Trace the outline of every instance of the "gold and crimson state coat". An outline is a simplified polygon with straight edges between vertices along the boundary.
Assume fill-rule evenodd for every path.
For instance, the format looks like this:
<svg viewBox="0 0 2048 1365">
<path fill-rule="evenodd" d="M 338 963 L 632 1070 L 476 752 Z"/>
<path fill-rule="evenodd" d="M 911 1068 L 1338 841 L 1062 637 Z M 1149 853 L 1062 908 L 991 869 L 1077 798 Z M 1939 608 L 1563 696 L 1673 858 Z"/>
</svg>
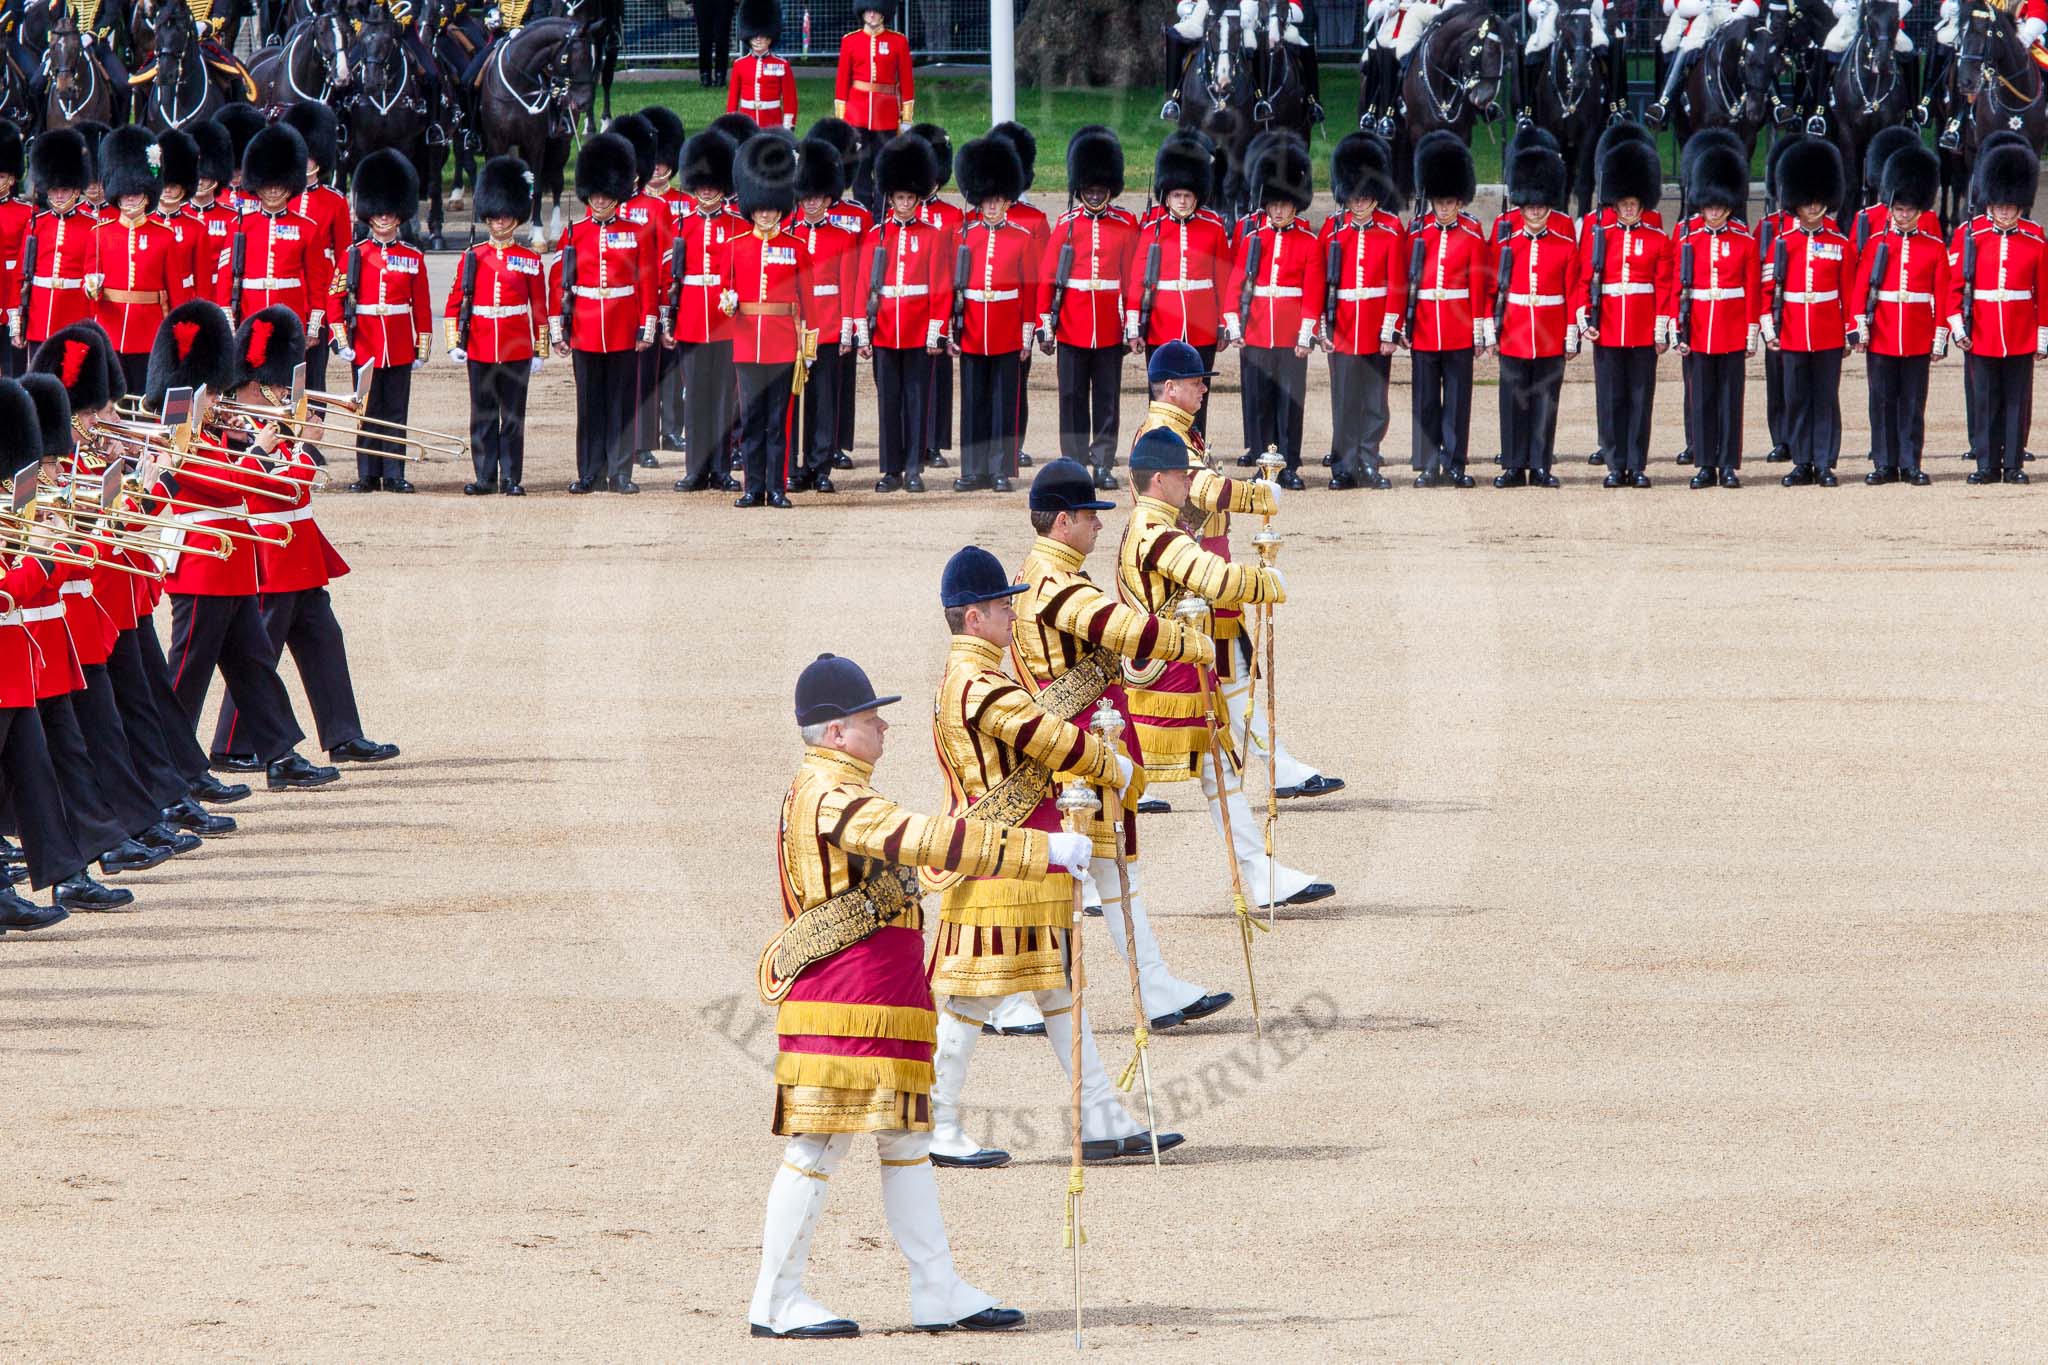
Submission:
<svg viewBox="0 0 2048 1365">
<path fill-rule="evenodd" d="M 1117 585 L 1120 598 L 1141 612 L 1169 613 L 1175 600 L 1189 592 L 1223 609 L 1285 600 L 1277 575 L 1259 565 L 1236 564 L 1206 549 L 1178 523 L 1181 511 L 1158 499 L 1139 496 L 1118 551 Z M 1211 681 L 1208 714 L 1203 712 L 1198 664 L 1171 664 L 1127 690 L 1149 780 L 1182 781 L 1199 779 L 1208 744 L 1208 717 L 1213 715 L 1229 757 L 1229 727 L 1218 688 Z"/>
<path fill-rule="evenodd" d="M 1118 667 L 1120 660 L 1213 661 L 1215 649 L 1205 633 L 1174 619 L 1148 615 L 1122 603 L 1098 585 L 1081 569 L 1086 556 L 1055 539 L 1038 537 L 1017 576 L 1027 590 L 1015 598 L 1012 657 L 1024 686 L 1035 696 L 1078 667 L 1094 666 L 1105 651 L 1107 681 L 1102 692 L 1125 718 L 1119 747 L 1140 771 L 1124 793 L 1127 855 L 1137 856 L 1135 808 L 1143 789 L 1144 759 Z M 1101 810 L 1088 824 L 1097 857 L 1115 856 L 1114 818 Z"/>
<path fill-rule="evenodd" d="M 1050 832 L 1061 828 L 1055 801 L 1060 777 L 1069 776 L 1097 788 L 1098 801 L 1115 797 L 1116 752 L 1090 732 L 1045 710 L 1005 669 L 1002 649 L 974 636 L 954 635 L 934 706 L 934 741 L 948 781 L 949 815 L 972 815 L 998 824 Z M 926 880 L 940 892 L 940 924 L 931 951 L 931 985 L 936 996 L 996 996 L 1064 987 L 1064 943 L 1073 903 L 1072 876 L 1058 871 L 1041 880 L 943 875 Z"/>
<path fill-rule="evenodd" d="M 921 910 L 914 905 L 904 917 L 799 973 L 777 1010 L 775 1134 L 929 1130 L 936 1016 L 924 960 Z M 1050 871 L 1048 836 L 1036 830 L 1006 828 L 979 820 L 923 816 L 898 807 L 871 787 L 872 766 L 836 750 L 808 747 L 783 804 L 778 845 L 784 923 L 893 866 L 955 870 L 972 876 L 1043 879 Z"/>
</svg>

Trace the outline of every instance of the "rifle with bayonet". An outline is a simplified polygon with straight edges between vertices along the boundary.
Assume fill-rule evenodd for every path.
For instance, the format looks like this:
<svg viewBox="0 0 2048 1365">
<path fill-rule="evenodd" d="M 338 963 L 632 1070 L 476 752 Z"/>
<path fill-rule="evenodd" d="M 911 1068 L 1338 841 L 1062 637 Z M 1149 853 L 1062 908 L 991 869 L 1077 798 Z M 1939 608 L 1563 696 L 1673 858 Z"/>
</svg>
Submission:
<svg viewBox="0 0 2048 1365">
<path fill-rule="evenodd" d="M 1695 243 L 1689 234 L 1681 249 L 1679 277 L 1679 310 L 1676 322 L 1676 342 L 1679 347 L 1689 347 L 1695 271 Z"/>
</svg>

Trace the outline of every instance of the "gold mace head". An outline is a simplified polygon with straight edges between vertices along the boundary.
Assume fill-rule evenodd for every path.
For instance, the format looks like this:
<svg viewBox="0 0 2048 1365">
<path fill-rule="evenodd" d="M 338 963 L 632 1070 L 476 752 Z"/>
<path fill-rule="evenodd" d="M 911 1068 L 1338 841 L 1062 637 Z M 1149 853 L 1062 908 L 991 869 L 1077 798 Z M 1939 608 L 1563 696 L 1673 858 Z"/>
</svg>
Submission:
<svg viewBox="0 0 2048 1365">
<path fill-rule="evenodd" d="M 1083 782 L 1075 781 L 1063 785 L 1055 805 L 1063 816 L 1076 816 L 1085 812 L 1092 812 L 1098 808 L 1098 802 L 1093 789 Z"/>
<path fill-rule="evenodd" d="M 1207 617 L 1210 610 L 1207 600 L 1196 595 L 1190 594 L 1180 598 L 1175 607 L 1175 615 L 1186 622 L 1197 622 Z"/>
<path fill-rule="evenodd" d="M 1263 476 L 1272 481 L 1277 472 L 1287 467 L 1285 458 L 1274 446 L 1270 446 L 1258 456 L 1255 463 Z"/>
<path fill-rule="evenodd" d="M 1108 742 L 1114 743 L 1125 728 L 1125 721 L 1112 702 L 1102 698 L 1096 705 L 1088 722 L 1090 730 Z"/>
</svg>

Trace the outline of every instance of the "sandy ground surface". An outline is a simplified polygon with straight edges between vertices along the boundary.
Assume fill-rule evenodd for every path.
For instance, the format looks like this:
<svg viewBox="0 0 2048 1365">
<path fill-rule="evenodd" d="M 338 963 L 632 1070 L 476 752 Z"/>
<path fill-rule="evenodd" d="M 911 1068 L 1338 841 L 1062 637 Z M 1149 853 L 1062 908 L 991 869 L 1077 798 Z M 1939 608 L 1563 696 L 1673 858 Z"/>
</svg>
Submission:
<svg viewBox="0 0 2048 1365">
<path fill-rule="evenodd" d="M 1293 601 L 1280 614 L 1283 735 L 1350 788 L 1285 810 L 1282 854 L 1341 888 L 1258 941 L 1266 1040 L 1242 1006 L 1157 1041 L 1162 1118 L 1190 1139 L 1166 1164 L 1088 1173 L 1088 1348 L 1098 1359 L 1758 1355 L 2038 1357 L 2044 1274 L 2039 888 L 2048 862 L 2030 833 L 2044 730 L 2027 681 L 2047 621 L 2041 491 L 1966 488 L 1951 458 L 1931 488 L 1687 492 L 1667 458 L 1651 492 L 1603 492 L 1572 462 L 1565 490 L 1297 494 L 1283 509 Z M 995 1340 L 915 1336 L 865 1143 L 836 1181 L 812 1266 L 812 1292 L 869 1328 L 863 1341 L 810 1349 L 748 1344 L 744 1316 L 778 1141 L 767 1134 L 772 1018 L 753 998 L 754 956 L 776 922 L 771 835 L 798 748 L 787 701 L 799 665 L 825 648 L 854 655 L 905 701 L 878 783 L 915 806 L 942 799 L 923 715 L 945 649 L 935 585 L 945 555 L 972 540 L 1015 563 L 1029 542 L 1020 497 L 807 498 L 798 512 L 738 514 L 713 497 L 463 499 L 446 465 L 412 499 L 325 497 L 320 516 L 357 570 L 337 587 L 368 727 L 406 755 L 321 792 L 247 800 L 241 834 L 130 882 L 142 909 L 5 939 L 0 1001 L 12 1175 L 0 1197 L 0 1251 L 11 1270 L 0 1352 L 13 1359 L 1054 1359 L 1068 1348 L 1059 1073 L 1038 1041 L 986 1041 L 970 1082 L 974 1128 L 1017 1153 L 1008 1170 L 941 1173 L 947 1216 L 964 1273 L 1031 1313 L 1028 1330 Z M 1154 915 L 1178 972 L 1242 992 L 1217 838 L 1183 792 L 1144 832 Z M 551 369 L 537 394 L 529 486 L 554 489 L 569 473 L 567 376 Z M 1099 932 L 1089 951 L 1104 1055 L 1127 1056 L 1128 990 Z M 459 421 L 459 374 L 436 364 L 415 412 Z M 1957 447 L 1959 374 L 1939 376 L 1934 446 Z M 1589 447 L 1593 390 L 1572 384 L 1561 445 Z M 1492 390 L 1483 390 L 1474 446 L 1492 450 Z M 1318 381 L 1309 449 L 1327 434 Z"/>
</svg>

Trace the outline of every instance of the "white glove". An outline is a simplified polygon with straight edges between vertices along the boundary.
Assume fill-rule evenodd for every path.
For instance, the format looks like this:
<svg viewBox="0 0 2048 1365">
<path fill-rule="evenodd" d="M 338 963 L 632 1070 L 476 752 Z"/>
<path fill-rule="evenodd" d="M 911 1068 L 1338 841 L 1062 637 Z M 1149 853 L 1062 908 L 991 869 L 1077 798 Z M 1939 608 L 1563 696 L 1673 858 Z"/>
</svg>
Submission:
<svg viewBox="0 0 2048 1365">
<path fill-rule="evenodd" d="M 445 352 L 446 358 L 452 364 L 462 364 L 466 362 L 468 357 L 465 349 L 460 347 L 451 347 Z"/>
<path fill-rule="evenodd" d="M 1287 586 L 1283 572 L 1277 567 L 1268 567 L 1267 571 L 1272 575 L 1279 588 L 1279 596 L 1274 600 L 1283 602 L 1287 600 Z"/>
<path fill-rule="evenodd" d="M 529 363 L 530 375 L 538 375 L 542 370 L 545 363 L 545 356 L 537 354 L 531 358 Z"/>
<path fill-rule="evenodd" d="M 351 347 L 337 343 L 334 354 L 339 359 L 345 362 L 352 363 L 355 359 L 355 352 Z"/>
<path fill-rule="evenodd" d="M 1935 329 L 1931 353 L 1936 360 L 1945 357 L 1949 349 L 1950 343 L 1950 332 L 1946 326 Z"/>
<path fill-rule="evenodd" d="M 1129 758 L 1119 753 L 1114 756 L 1117 767 L 1117 774 L 1116 786 L 1119 791 L 1128 790 L 1135 777 L 1135 766 Z"/>
<path fill-rule="evenodd" d="M 2044 32 L 2048 30 L 2048 24 L 2039 19 L 2027 19 L 2020 23 L 2017 29 L 2018 36 L 2024 46 L 2030 47 L 2040 40 Z"/>
<path fill-rule="evenodd" d="M 1092 858 L 1093 844 L 1092 837 L 1084 833 L 1059 831 L 1048 834 L 1049 862 L 1053 868 L 1079 874 L 1086 871 Z"/>
<path fill-rule="evenodd" d="M 1774 320 L 1770 315 L 1765 315 L 1757 325 L 1759 331 L 1764 341 L 1768 345 L 1777 342 L 1777 335 Z"/>
<path fill-rule="evenodd" d="M 412 372 L 417 372 L 424 368 L 428 362 L 428 358 L 424 355 L 416 357 L 409 367 Z"/>
</svg>

